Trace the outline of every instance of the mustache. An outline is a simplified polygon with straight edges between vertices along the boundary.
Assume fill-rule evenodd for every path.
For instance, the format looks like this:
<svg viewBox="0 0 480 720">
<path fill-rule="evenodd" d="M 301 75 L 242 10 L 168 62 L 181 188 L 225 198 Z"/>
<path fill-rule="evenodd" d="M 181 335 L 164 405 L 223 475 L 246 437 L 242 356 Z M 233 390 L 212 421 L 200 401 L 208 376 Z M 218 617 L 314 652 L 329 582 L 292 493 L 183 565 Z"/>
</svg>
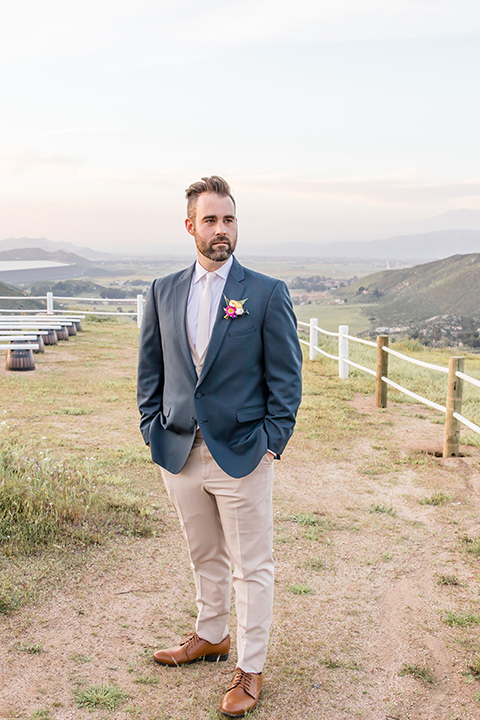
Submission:
<svg viewBox="0 0 480 720">
<path fill-rule="evenodd" d="M 229 245 L 230 245 L 230 239 L 226 236 L 217 236 L 211 243 L 212 245 L 216 243 L 223 242 Z"/>
</svg>

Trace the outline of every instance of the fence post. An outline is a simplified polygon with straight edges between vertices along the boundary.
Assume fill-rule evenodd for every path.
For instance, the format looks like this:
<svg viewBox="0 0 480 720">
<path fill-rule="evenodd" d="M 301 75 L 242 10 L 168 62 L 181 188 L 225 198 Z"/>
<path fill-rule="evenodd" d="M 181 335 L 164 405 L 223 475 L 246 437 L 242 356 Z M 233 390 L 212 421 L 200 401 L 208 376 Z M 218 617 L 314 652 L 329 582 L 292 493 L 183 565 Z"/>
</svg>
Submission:
<svg viewBox="0 0 480 720">
<path fill-rule="evenodd" d="M 310 318 L 310 324 L 309 347 L 309 359 L 313 360 L 318 356 L 318 351 L 314 348 L 318 347 L 318 332 L 317 328 L 318 324 L 318 318 Z"/>
<path fill-rule="evenodd" d="M 46 295 L 47 310 L 47 314 L 54 314 L 53 305 L 53 292 L 47 292 Z"/>
<path fill-rule="evenodd" d="M 349 373 L 348 359 L 349 355 L 349 346 L 348 337 L 349 327 L 346 325 L 339 325 L 339 342 L 338 346 L 339 364 L 339 379 L 348 379 Z"/>
<path fill-rule="evenodd" d="M 144 299 L 142 294 L 137 294 L 137 327 L 140 328 L 142 324 L 143 317 L 144 303 Z"/>
<path fill-rule="evenodd" d="M 464 372 L 464 367 L 465 359 L 462 357 L 455 356 L 449 358 L 449 369 L 447 391 L 445 430 L 443 453 L 443 458 L 454 456 L 458 456 L 459 452 L 460 436 L 460 422 L 453 415 L 455 412 L 460 414 L 462 405 L 463 380 L 455 376 L 457 371 Z"/>
<path fill-rule="evenodd" d="M 383 347 L 388 347 L 389 343 L 389 335 L 381 335 L 377 337 L 377 353 L 376 376 L 376 406 L 380 408 L 387 408 L 387 391 L 388 387 L 386 383 L 382 381 L 382 377 L 388 377 L 388 353 L 383 350 Z"/>
</svg>

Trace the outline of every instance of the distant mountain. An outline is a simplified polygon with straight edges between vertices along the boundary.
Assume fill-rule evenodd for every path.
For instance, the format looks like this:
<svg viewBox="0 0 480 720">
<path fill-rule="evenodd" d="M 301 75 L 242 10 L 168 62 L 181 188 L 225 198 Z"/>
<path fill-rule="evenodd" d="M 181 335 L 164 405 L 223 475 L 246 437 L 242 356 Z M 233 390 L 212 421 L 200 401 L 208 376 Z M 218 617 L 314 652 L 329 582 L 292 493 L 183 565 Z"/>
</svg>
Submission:
<svg viewBox="0 0 480 720">
<path fill-rule="evenodd" d="M 474 209 L 456 209 L 415 223 L 409 226 L 407 230 L 408 233 L 422 233 L 443 230 L 458 230 L 463 229 L 476 230 L 480 230 L 480 210 Z"/>
<path fill-rule="evenodd" d="M 40 248 L 34 247 L 28 247 L 24 248 L 14 249 L 0 251 L 0 261 L 16 260 L 20 261 L 37 260 L 44 260 L 48 261 L 79 265 L 81 267 L 88 267 L 93 265 L 92 261 L 73 253 L 68 253 L 62 250 L 57 250 L 54 252 L 49 252 Z"/>
<path fill-rule="evenodd" d="M 276 253 L 281 256 L 322 257 L 327 258 L 396 261 L 411 262 L 448 257 L 454 252 L 465 253 L 480 252 L 480 230 L 441 230 L 426 233 L 396 236 L 380 240 L 361 242 L 339 242 L 324 244 L 319 244 L 311 242 L 297 243 L 281 243 L 276 246 Z"/>
<path fill-rule="evenodd" d="M 388 270 L 365 276 L 348 287 L 340 290 L 335 293 L 353 303 L 372 302 L 371 314 L 387 323 L 398 323 L 424 320 L 436 315 L 454 315 L 480 318 L 480 312 L 480 253 L 464 255 L 456 255 L 437 261 L 397 270 Z"/>
<path fill-rule="evenodd" d="M 11 238 L 0 241 L 0 251 L 14 250 L 24 248 L 39 248 L 49 252 L 54 252 L 63 251 L 69 253 L 73 253 L 81 257 L 94 261 L 107 260 L 113 256 L 110 254 L 93 250 L 90 248 L 77 246 L 71 243 L 50 241 L 46 238 L 31 238 L 24 237 L 20 238 Z"/>
</svg>

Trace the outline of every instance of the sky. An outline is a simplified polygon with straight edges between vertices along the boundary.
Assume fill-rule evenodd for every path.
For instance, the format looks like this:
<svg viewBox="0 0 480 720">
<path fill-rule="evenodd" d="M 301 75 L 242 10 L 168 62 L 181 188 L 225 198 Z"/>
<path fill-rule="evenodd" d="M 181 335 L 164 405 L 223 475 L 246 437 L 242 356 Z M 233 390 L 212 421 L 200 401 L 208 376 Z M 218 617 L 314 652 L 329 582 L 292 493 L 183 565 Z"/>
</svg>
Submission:
<svg viewBox="0 0 480 720">
<path fill-rule="evenodd" d="M 379 239 L 399 233 L 425 219 L 458 208 L 480 209 L 479 123 L 480 5 L 477 0 L 218 0 L 40 0 L 15 0 L 0 9 L 0 237 L 44 237 L 122 254 L 170 253 L 190 243 L 184 227 L 186 186 L 204 176 L 218 174 L 230 181 L 237 203 L 240 242 L 274 248 L 276 243 Z"/>
</svg>

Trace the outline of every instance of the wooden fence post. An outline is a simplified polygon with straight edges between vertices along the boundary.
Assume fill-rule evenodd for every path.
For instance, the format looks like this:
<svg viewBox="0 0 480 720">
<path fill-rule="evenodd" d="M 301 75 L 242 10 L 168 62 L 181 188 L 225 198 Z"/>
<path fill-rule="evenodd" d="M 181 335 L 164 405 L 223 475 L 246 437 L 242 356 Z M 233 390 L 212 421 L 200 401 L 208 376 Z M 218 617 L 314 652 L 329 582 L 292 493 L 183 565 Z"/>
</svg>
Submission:
<svg viewBox="0 0 480 720">
<path fill-rule="evenodd" d="M 137 327 L 140 328 L 142 324 L 144 307 L 144 299 L 142 294 L 137 294 Z"/>
<path fill-rule="evenodd" d="M 449 358 L 449 367 L 446 408 L 445 431 L 443 453 L 443 457 L 458 456 L 459 452 L 460 436 L 460 422 L 453 415 L 455 412 L 460 414 L 462 405 L 463 380 L 455 376 L 457 371 L 464 372 L 465 358 L 455 356 Z"/>
<path fill-rule="evenodd" d="M 377 353 L 376 376 L 376 406 L 380 408 L 387 408 L 387 383 L 382 381 L 382 377 L 388 377 L 388 353 L 382 349 L 389 346 L 389 335 L 381 335 L 377 337 Z"/>
<path fill-rule="evenodd" d="M 309 346 L 309 359 L 313 360 L 318 356 L 318 351 L 314 348 L 318 346 L 318 329 L 317 331 L 318 323 L 318 318 L 310 318 L 310 323 Z"/>
<path fill-rule="evenodd" d="M 47 292 L 46 296 L 47 310 L 47 314 L 54 314 L 53 303 L 53 292 Z"/>
<path fill-rule="evenodd" d="M 338 353 L 339 357 L 339 379 L 348 379 L 349 373 L 349 367 L 347 362 L 349 355 L 349 343 L 348 339 L 349 327 L 345 325 L 339 325 L 339 332 Z"/>
</svg>

